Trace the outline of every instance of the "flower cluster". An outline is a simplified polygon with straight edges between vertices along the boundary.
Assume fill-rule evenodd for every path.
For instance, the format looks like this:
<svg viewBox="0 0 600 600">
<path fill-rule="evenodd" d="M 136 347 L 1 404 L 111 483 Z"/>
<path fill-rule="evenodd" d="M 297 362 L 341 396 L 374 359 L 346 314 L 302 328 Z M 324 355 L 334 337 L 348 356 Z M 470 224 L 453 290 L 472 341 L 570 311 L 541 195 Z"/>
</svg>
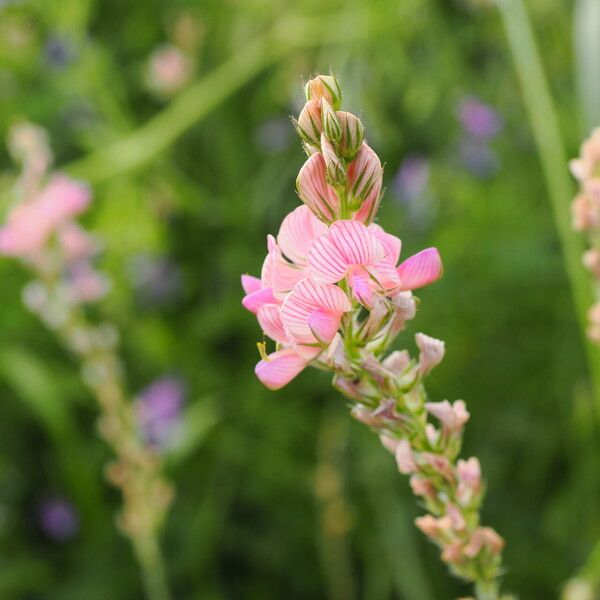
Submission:
<svg viewBox="0 0 600 600">
<path fill-rule="evenodd" d="M 243 306 L 255 314 L 263 332 L 277 344 L 274 351 L 267 355 L 265 343 L 258 344 L 262 357 L 255 370 L 260 382 L 272 389 L 282 388 L 310 364 L 334 373 L 333 385 L 353 402 L 352 415 L 377 433 L 383 445 L 394 455 L 400 472 L 410 476 L 411 487 L 430 513 L 416 520 L 417 526 L 442 548 L 442 557 L 457 575 L 474 582 L 480 598 L 498 598 L 497 585 L 503 541 L 494 530 L 479 525 L 479 509 L 484 492 L 478 459 L 458 460 L 463 427 L 470 416 L 463 401 L 428 402 L 423 383 L 425 376 L 444 358 L 444 343 L 421 333 L 415 337 L 420 353 L 418 360 L 412 360 L 407 350 L 384 353 L 416 312 L 416 300 L 412 292 L 439 279 L 443 269 L 437 249 L 426 249 L 399 263 L 401 241 L 373 222 L 382 196 L 382 167 L 378 157 L 364 140 L 364 126 L 356 116 L 340 110 L 342 92 L 334 76 L 318 76 L 306 84 L 306 103 L 295 123 L 308 157 L 297 178 L 297 193 L 304 204 L 286 216 L 276 237 L 268 236 L 267 251 L 260 278 L 242 275 Z M 428 422 L 428 415 L 436 418 L 438 426 Z"/>
<path fill-rule="evenodd" d="M 579 158 L 573 159 L 570 163 L 570 170 L 580 184 L 580 190 L 572 203 L 572 225 L 575 230 L 587 233 L 590 244 L 590 248 L 583 254 L 582 262 L 600 285 L 600 127 L 592 132 L 591 136 L 582 143 Z M 596 294 L 598 301 L 588 310 L 588 337 L 596 343 L 600 343 L 600 287 Z"/>
<path fill-rule="evenodd" d="M 119 334 L 110 323 L 96 322 L 87 314 L 86 304 L 102 298 L 109 288 L 108 279 L 94 267 L 93 261 L 100 248 L 100 243 L 75 221 L 89 206 L 91 198 L 89 187 L 62 174 L 47 173 L 52 161 L 45 132 L 39 127 L 26 123 L 13 128 L 9 141 L 9 150 L 23 167 L 17 188 L 17 202 L 9 211 L 4 224 L 0 228 L 0 255 L 20 260 L 34 276 L 23 291 L 23 301 L 81 361 L 81 377 L 93 392 L 100 406 L 99 433 L 115 452 L 116 460 L 107 467 L 107 477 L 123 493 L 123 509 L 119 519 L 120 528 L 131 538 L 139 560 L 147 573 L 158 568 L 157 532 L 163 521 L 172 496 L 172 487 L 161 477 L 161 460 L 157 452 L 141 438 L 135 412 L 123 386 L 123 368 L 117 350 Z M 53 523 L 66 520 L 65 509 L 61 508 L 51 513 Z"/>
</svg>

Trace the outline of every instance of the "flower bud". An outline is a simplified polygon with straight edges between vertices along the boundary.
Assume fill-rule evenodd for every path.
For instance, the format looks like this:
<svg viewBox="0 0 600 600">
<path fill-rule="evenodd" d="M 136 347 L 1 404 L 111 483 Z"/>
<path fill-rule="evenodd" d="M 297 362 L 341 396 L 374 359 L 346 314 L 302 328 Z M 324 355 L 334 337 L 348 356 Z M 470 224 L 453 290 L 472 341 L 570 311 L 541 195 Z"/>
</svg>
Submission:
<svg viewBox="0 0 600 600">
<path fill-rule="evenodd" d="M 389 356 L 384 359 L 382 363 L 385 368 L 390 371 L 395 375 L 400 375 L 410 364 L 410 357 L 407 351 L 403 350 L 404 351 L 396 351 L 392 352 Z"/>
<path fill-rule="evenodd" d="M 340 109 L 342 98 L 342 91 L 336 78 L 332 75 L 327 76 L 323 75 L 320 75 L 308 81 L 305 87 L 305 93 L 307 100 L 319 100 L 323 98 L 327 100 L 336 111 Z"/>
<path fill-rule="evenodd" d="M 417 333 L 415 336 L 415 340 L 417 345 L 420 350 L 419 361 L 419 371 L 421 375 L 425 375 L 441 362 L 443 358 L 445 350 L 444 342 L 421 333 Z"/>
<path fill-rule="evenodd" d="M 460 531 L 464 529 L 466 525 L 466 522 L 462 513 L 458 507 L 452 503 L 448 503 L 446 507 L 446 511 L 452 522 L 452 526 L 455 531 Z"/>
<path fill-rule="evenodd" d="M 447 457 L 435 453 L 423 452 L 421 456 L 425 464 L 430 466 L 437 473 L 449 481 L 453 481 L 454 478 L 452 466 Z"/>
<path fill-rule="evenodd" d="M 350 371 L 350 362 L 346 354 L 342 337 L 338 331 L 330 343 L 326 353 L 326 361 L 335 371 Z"/>
<path fill-rule="evenodd" d="M 293 120 L 294 125 L 301 139 L 312 147 L 319 146 L 321 137 L 322 127 L 321 111 L 319 102 L 315 100 L 311 100 L 306 103 L 299 115 L 297 120 Z"/>
<path fill-rule="evenodd" d="M 584 252 L 582 259 L 584 265 L 591 273 L 600 278 L 600 252 L 596 248 L 592 248 Z"/>
<path fill-rule="evenodd" d="M 379 438 L 381 443 L 391 454 L 395 454 L 399 444 L 400 440 L 384 433 L 380 433 Z"/>
<path fill-rule="evenodd" d="M 467 460 L 458 460 L 456 469 L 458 480 L 458 485 L 456 495 L 459 502 L 462 506 L 468 506 L 476 495 L 480 493 L 482 487 L 481 478 L 481 469 L 479 461 L 476 457 L 472 457 Z"/>
<path fill-rule="evenodd" d="M 450 518 L 446 516 L 439 518 L 434 517 L 429 514 L 415 518 L 415 524 L 424 534 L 433 539 L 440 537 L 440 535 L 450 531 L 452 528 L 452 524 Z"/>
<path fill-rule="evenodd" d="M 410 477 L 409 483 L 414 495 L 432 499 L 436 497 L 436 492 L 435 487 L 430 480 L 419 476 L 414 475 Z"/>
<path fill-rule="evenodd" d="M 321 136 L 321 151 L 325 162 L 327 183 L 335 187 L 342 186 L 346 180 L 346 171 L 344 163 L 337 154 L 333 144 L 329 141 L 324 132 Z"/>
<path fill-rule="evenodd" d="M 381 194 L 383 171 L 380 160 L 377 155 L 364 141 L 356 157 L 350 164 L 348 168 L 348 179 L 346 187 L 351 210 L 357 211 L 354 218 L 368 224 L 373 220 L 378 208 Z"/>
<path fill-rule="evenodd" d="M 441 557 L 442 560 L 447 563 L 455 563 L 459 562 L 462 558 L 463 554 L 463 547 L 460 541 L 453 541 L 444 547 Z"/>
<path fill-rule="evenodd" d="M 457 432 L 461 430 L 463 426 L 471 416 L 466 409 L 465 401 L 457 400 L 452 404 L 446 400 L 441 402 L 426 403 L 425 408 L 429 413 L 438 419 L 446 430 L 452 432 Z"/>
<path fill-rule="evenodd" d="M 395 452 L 395 457 L 399 472 L 402 474 L 411 474 L 417 472 L 417 467 L 409 440 L 403 439 L 399 440 Z"/>
<path fill-rule="evenodd" d="M 488 548 L 492 554 L 499 554 L 502 550 L 505 543 L 503 539 L 494 529 L 487 527 L 478 527 L 473 533 L 469 541 L 464 550 L 465 555 L 470 558 L 474 558 L 481 550 L 484 546 Z"/>
<path fill-rule="evenodd" d="M 301 199 L 312 211 L 318 218 L 326 222 L 330 222 L 336 219 L 339 214 L 339 199 L 333 189 L 328 184 L 326 178 L 326 169 L 325 160 L 322 154 L 316 153 L 309 157 L 301 169 L 296 182 L 297 191 Z"/>
<path fill-rule="evenodd" d="M 329 102 L 324 97 L 321 100 L 322 128 L 323 132 L 329 141 L 337 147 L 342 137 L 342 129 L 336 113 Z"/>
<path fill-rule="evenodd" d="M 341 131 L 341 140 L 339 146 L 341 156 L 347 161 L 353 160 L 361 147 L 364 137 L 364 126 L 360 119 L 351 113 L 338 111 L 337 116 Z"/>
<path fill-rule="evenodd" d="M 600 202 L 592 195 L 588 193 L 581 193 L 576 196 L 571 205 L 572 227 L 578 231 L 583 231 L 593 229 L 600 226 Z"/>
</svg>

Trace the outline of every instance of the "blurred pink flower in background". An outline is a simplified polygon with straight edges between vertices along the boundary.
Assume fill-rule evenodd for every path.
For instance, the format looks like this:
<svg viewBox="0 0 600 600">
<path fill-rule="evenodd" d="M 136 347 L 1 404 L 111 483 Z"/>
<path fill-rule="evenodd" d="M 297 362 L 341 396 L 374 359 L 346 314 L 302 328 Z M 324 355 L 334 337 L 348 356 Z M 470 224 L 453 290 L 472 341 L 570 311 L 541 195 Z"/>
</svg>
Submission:
<svg viewBox="0 0 600 600">
<path fill-rule="evenodd" d="M 58 542 L 63 542 L 73 538 L 79 532 L 79 518 L 77 512 L 74 507 L 67 499 L 58 497 L 51 497 L 40 502 L 37 508 L 37 517 L 40 528 L 45 535 L 51 539 Z"/>
</svg>

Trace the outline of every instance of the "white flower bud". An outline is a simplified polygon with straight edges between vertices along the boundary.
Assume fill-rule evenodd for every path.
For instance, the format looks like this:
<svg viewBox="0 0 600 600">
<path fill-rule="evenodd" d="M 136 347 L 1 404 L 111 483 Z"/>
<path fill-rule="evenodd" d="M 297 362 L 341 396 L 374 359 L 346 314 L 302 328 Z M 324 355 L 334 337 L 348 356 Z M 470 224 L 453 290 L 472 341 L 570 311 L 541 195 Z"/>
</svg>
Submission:
<svg viewBox="0 0 600 600">
<path fill-rule="evenodd" d="M 352 161 L 355 157 L 361 147 L 364 137 L 364 126 L 360 119 L 351 113 L 338 111 L 337 116 L 341 131 L 341 139 L 339 147 L 341 156 L 347 161 Z"/>
</svg>

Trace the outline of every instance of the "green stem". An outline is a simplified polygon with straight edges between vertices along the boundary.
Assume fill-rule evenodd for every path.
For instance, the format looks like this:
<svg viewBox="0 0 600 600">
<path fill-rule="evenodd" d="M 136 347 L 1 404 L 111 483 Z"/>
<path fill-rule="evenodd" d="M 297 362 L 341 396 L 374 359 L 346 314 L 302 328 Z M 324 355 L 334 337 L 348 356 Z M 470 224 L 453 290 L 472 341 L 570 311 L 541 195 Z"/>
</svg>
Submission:
<svg viewBox="0 0 600 600">
<path fill-rule="evenodd" d="M 533 135 L 538 151 L 552 207 L 556 229 L 561 243 L 564 262 L 581 331 L 585 346 L 589 372 L 591 377 L 592 392 L 597 417 L 600 421 L 600 349 L 589 341 L 586 335 L 587 311 L 594 301 L 593 292 L 588 276 L 581 264 L 581 256 L 585 249 L 584 239 L 572 230 L 570 219 L 570 202 L 573 195 L 573 190 L 567 168 L 567 160 L 552 100 L 530 22 L 522 0 L 498 0 L 497 4 L 503 23 L 519 80 Z"/>
<path fill-rule="evenodd" d="M 145 537 L 143 540 L 136 540 L 135 545 L 135 549 L 138 560 L 141 567 L 146 600 L 170 600 L 171 596 L 168 587 L 162 555 L 160 549 L 157 539 L 155 535 Z"/>
<path fill-rule="evenodd" d="M 340 14 L 323 18 L 293 18 L 282 20 L 267 33 L 245 46 L 203 78 L 186 89 L 161 112 L 128 136 L 66 166 L 65 170 L 74 176 L 82 178 L 93 184 L 136 170 L 149 162 L 169 146 L 180 136 L 203 118 L 212 110 L 269 66 L 293 51 L 326 43 L 345 43 L 369 34 L 369 29 L 361 20 L 363 14 Z"/>
<path fill-rule="evenodd" d="M 497 582 L 495 581 L 478 581 L 475 585 L 475 592 L 477 600 L 498 600 L 499 596 L 499 590 Z"/>
</svg>

